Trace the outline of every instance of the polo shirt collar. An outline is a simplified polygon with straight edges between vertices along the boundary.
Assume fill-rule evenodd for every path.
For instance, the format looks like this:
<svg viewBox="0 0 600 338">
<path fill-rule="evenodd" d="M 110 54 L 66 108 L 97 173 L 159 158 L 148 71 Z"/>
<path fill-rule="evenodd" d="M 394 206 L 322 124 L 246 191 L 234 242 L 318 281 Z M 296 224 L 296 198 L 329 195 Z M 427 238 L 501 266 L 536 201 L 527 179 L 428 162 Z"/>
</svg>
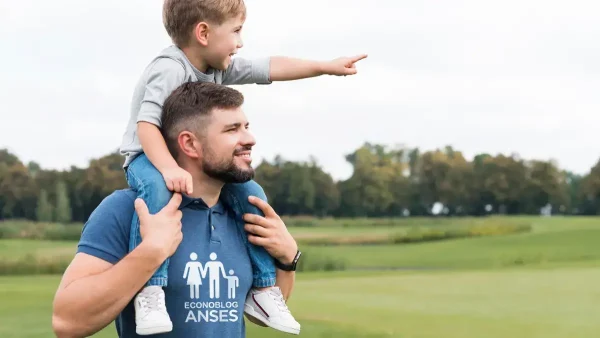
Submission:
<svg viewBox="0 0 600 338">
<path fill-rule="evenodd" d="M 182 209 L 188 207 L 192 209 L 201 210 L 207 210 L 209 209 L 214 212 L 222 214 L 225 212 L 225 208 L 220 198 L 215 205 L 211 208 L 209 208 L 205 202 L 200 198 L 196 198 L 190 197 L 182 193 L 182 201 L 180 205 L 179 209 Z"/>
</svg>

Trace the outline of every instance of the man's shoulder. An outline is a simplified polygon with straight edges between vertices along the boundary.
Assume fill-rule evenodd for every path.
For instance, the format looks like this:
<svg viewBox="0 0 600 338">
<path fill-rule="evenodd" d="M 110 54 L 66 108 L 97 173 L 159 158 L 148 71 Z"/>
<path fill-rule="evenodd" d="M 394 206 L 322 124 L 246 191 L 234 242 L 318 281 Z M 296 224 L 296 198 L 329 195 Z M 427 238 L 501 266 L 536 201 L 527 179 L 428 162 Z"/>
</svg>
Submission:
<svg viewBox="0 0 600 338">
<path fill-rule="evenodd" d="M 129 209 L 133 210 L 134 203 L 137 195 L 136 192 L 129 188 L 124 189 L 116 190 L 106 197 L 104 199 L 101 204 L 108 204 L 114 206 L 123 210 Z"/>
<path fill-rule="evenodd" d="M 100 258 L 115 265 L 120 259 L 126 255 L 128 251 L 131 222 L 135 213 L 134 204 L 136 193 L 130 189 L 124 189 L 115 191 L 103 199 L 98 206 L 92 213 L 83 227 L 81 237 L 78 246 L 78 252 L 85 253 Z"/>
<path fill-rule="evenodd" d="M 97 216 L 113 215 L 117 217 L 117 219 L 130 219 L 135 211 L 134 204 L 136 197 L 136 192 L 129 188 L 125 189 L 117 190 L 104 198 L 93 212 L 89 219 L 93 219 Z"/>
</svg>

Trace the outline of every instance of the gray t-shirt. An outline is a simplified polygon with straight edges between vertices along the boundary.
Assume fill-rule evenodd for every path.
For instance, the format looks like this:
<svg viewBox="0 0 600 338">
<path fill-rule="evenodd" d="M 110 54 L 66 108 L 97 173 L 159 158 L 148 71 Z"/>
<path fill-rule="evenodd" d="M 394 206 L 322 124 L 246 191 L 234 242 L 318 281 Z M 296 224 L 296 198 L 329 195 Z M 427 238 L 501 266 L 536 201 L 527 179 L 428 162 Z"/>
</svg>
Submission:
<svg viewBox="0 0 600 338">
<path fill-rule="evenodd" d="M 270 84 L 270 57 L 252 60 L 244 59 L 239 57 L 233 58 L 231 63 L 227 70 L 223 71 L 210 68 L 206 73 L 201 72 L 193 66 L 181 49 L 175 46 L 170 46 L 162 51 L 145 69 L 134 90 L 131 106 L 130 118 L 120 146 L 120 153 L 126 156 L 124 168 L 137 156 L 143 152 L 137 133 L 137 123 L 143 121 L 151 123 L 160 128 L 161 122 L 162 106 L 167 97 L 177 88 L 185 82 L 209 82 L 226 85 L 257 84 Z"/>
</svg>

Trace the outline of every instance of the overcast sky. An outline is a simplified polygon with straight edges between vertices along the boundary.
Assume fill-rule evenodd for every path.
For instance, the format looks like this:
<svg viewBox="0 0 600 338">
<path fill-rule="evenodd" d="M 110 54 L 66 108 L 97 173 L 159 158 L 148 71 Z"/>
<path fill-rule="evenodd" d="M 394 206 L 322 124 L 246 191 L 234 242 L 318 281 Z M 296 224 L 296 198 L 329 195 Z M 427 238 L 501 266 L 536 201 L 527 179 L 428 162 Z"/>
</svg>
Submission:
<svg viewBox="0 0 600 338">
<path fill-rule="evenodd" d="M 282 55 L 325 60 L 368 52 L 369 58 L 358 63 L 359 75 L 343 78 L 327 77 L 261 86 L 237 86 L 246 96 L 245 108 L 258 142 L 254 152 L 255 163 L 282 154 L 286 159 L 303 160 L 312 155 L 338 180 L 352 173 L 343 157 L 366 141 L 391 145 L 403 144 L 428 150 L 450 144 L 470 157 L 479 152 L 518 153 L 524 158 L 556 159 L 561 167 L 585 174 L 600 156 L 599 132 L 600 118 L 600 5 L 597 1 L 483 0 L 419 1 L 378 0 L 372 2 L 345 0 L 307 0 L 301 1 L 247 0 L 248 13 L 240 56 Z M 0 0 L 0 40 L 3 46 L 0 55 L 0 148 L 7 148 L 25 161 L 35 160 L 45 168 L 67 168 L 72 165 L 87 166 L 89 160 L 106 154 L 118 148 L 127 120 L 132 89 L 143 68 L 163 48 L 170 44 L 161 22 L 162 0 Z"/>
</svg>

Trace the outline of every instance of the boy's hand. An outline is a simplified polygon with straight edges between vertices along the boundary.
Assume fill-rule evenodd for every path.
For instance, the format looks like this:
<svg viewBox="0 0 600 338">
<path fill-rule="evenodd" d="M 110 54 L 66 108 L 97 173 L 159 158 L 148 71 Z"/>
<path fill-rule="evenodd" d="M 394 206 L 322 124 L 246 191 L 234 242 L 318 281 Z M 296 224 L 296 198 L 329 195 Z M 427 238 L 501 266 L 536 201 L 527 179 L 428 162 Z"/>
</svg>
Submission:
<svg viewBox="0 0 600 338">
<path fill-rule="evenodd" d="M 174 192 L 181 193 L 187 193 L 188 195 L 192 194 L 193 190 L 193 183 L 192 178 L 190 173 L 183 169 L 178 166 L 176 167 L 168 168 L 163 171 L 162 174 L 168 189 Z"/>
<path fill-rule="evenodd" d="M 352 75 L 356 74 L 357 70 L 355 66 L 355 63 L 367 57 L 366 53 L 358 56 L 350 57 L 343 57 L 335 59 L 331 61 L 326 62 L 323 66 L 323 70 L 324 74 L 341 76 Z"/>
</svg>

